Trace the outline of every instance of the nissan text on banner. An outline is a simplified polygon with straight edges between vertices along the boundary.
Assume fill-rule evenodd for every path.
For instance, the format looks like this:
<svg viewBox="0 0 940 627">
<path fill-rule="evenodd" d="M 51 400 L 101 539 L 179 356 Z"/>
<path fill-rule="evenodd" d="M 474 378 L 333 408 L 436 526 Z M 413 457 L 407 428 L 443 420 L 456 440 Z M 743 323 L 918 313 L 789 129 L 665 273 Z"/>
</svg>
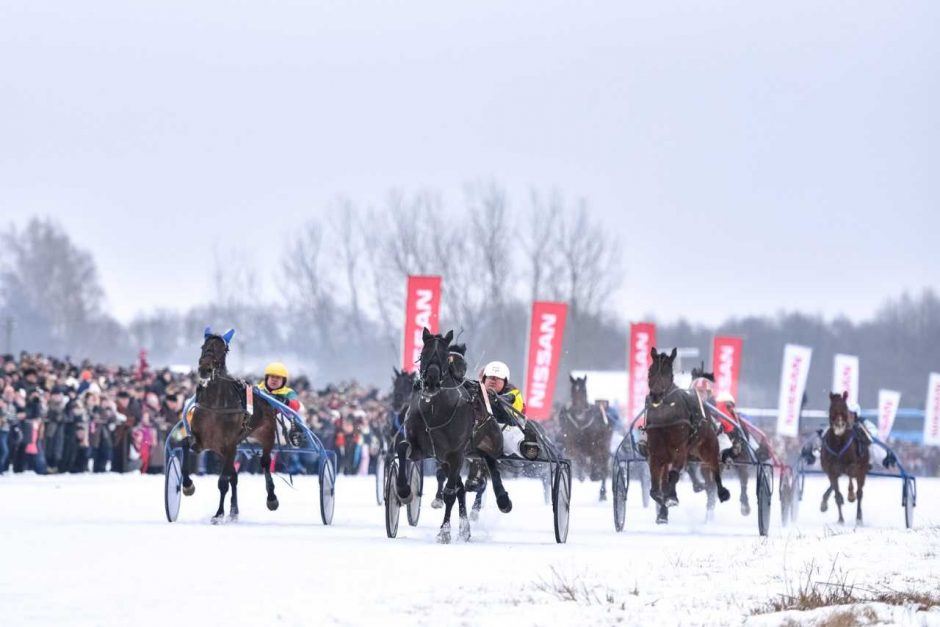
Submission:
<svg viewBox="0 0 940 627">
<path fill-rule="evenodd" d="M 899 407 L 901 394 L 897 391 L 881 389 L 878 396 L 878 416 L 877 433 L 879 440 L 886 441 L 893 427 Z"/>
<path fill-rule="evenodd" d="M 802 401 L 808 377 L 812 353 L 811 348 L 798 345 L 786 344 L 784 352 L 778 407 L 777 433 L 784 436 L 795 437 L 799 435 L 799 423 Z"/>
<path fill-rule="evenodd" d="M 738 386 L 740 374 L 741 354 L 743 341 L 740 337 L 716 336 L 713 342 L 713 371 L 715 378 L 715 397 L 724 392 L 728 392 L 738 401 Z"/>
<path fill-rule="evenodd" d="M 423 328 L 428 328 L 431 333 L 435 334 L 439 333 L 439 313 L 441 297 L 441 277 L 435 276 L 409 276 L 407 281 L 406 314 L 403 348 L 403 370 L 407 372 L 415 371 L 423 346 Z"/>
<path fill-rule="evenodd" d="M 859 389 L 859 358 L 856 356 L 841 354 L 834 355 L 834 368 L 833 375 L 832 392 L 840 394 L 844 392 L 848 392 L 847 402 L 850 406 L 858 403 Z"/>
<path fill-rule="evenodd" d="M 546 302 L 534 302 L 532 307 L 531 324 L 528 347 L 525 393 L 527 417 L 536 420 L 548 420 L 551 416 L 554 391 L 560 362 L 567 308 L 566 303 Z"/>
<path fill-rule="evenodd" d="M 925 420 L 923 438 L 925 445 L 940 446 L 940 373 L 931 373 L 929 379 L 927 398 L 925 409 Z"/>
<path fill-rule="evenodd" d="M 646 397 L 649 393 L 648 384 L 648 371 L 652 361 L 651 350 L 656 344 L 656 328 L 654 323 L 631 323 L 628 351 L 629 388 L 629 420 L 633 420 L 644 408 Z"/>
</svg>

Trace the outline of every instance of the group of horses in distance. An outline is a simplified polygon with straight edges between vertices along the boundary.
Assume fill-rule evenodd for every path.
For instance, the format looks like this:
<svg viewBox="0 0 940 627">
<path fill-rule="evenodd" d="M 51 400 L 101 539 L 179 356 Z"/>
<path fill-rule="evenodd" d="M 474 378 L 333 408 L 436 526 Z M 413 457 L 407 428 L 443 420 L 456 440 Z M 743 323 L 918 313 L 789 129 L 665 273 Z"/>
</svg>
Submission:
<svg viewBox="0 0 940 627">
<path fill-rule="evenodd" d="M 443 502 L 444 514 L 437 540 L 450 543 L 453 504 L 458 504 L 460 538 L 467 541 L 471 535 L 462 470 L 468 455 L 484 463 L 500 512 L 509 513 L 513 505 L 501 478 L 498 460 L 502 454 L 502 433 L 487 406 L 482 387 L 452 367 L 454 352 L 453 333 L 435 334 L 425 329 L 417 373 L 395 372 L 390 412 L 394 436 L 393 451 L 399 462 L 394 486 L 402 505 L 416 497 L 407 478 L 408 463 L 422 464 L 425 459 L 435 459 L 439 467 L 437 500 Z M 219 335 L 206 328 L 198 364 L 198 383 L 188 436 L 183 443 L 182 492 L 188 496 L 194 493 L 189 456 L 202 451 L 215 451 L 223 461 L 218 481 L 219 505 L 212 522 L 224 520 L 226 495 L 231 488 L 229 519 L 238 518 L 238 471 L 234 464 L 239 444 L 248 439 L 259 446 L 267 495 L 266 506 L 272 511 L 278 508 L 270 462 L 277 437 L 279 406 L 260 398 L 247 404 L 250 384 L 230 376 L 225 363 L 233 331 Z M 677 482 L 690 462 L 697 462 L 708 490 L 724 503 L 731 495 L 722 484 L 717 431 L 690 392 L 675 385 L 673 367 L 677 351 L 659 353 L 654 346 L 648 374 L 649 394 L 646 400 L 646 425 L 651 497 L 656 504 L 656 522 L 667 523 L 669 508 L 678 505 Z M 614 427 L 604 408 L 588 402 L 587 377 L 570 376 L 571 400 L 554 417 L 562 448 L 573 463 L 577 476 L 601 482 L 599 500 L 605 500 L 610 469 L 610 443 Z M 844 500 L 838 484 L 839 475 L 849 475 L 848 502 L 857 501 L 856 523 L 862 524 L 862 500 L 869 459 L 868 444 L 858 437 L 845 394 L 830 394 L 829 427 L 821 437 L 821 466 L 831 481 L 820 506 L 824 513 L 833 492 L 842 524 Z"/>
</svg>

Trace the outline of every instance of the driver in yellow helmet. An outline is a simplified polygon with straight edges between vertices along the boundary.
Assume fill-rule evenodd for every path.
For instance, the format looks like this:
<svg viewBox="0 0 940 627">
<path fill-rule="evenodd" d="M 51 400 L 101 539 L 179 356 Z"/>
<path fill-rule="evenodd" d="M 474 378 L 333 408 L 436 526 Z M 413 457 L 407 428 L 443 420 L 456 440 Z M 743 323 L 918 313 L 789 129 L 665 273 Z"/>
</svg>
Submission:
<svg viewBox="0 0 940 627">
<path fill-rule="evenodd" d="M 272 362 L 265 368 L 263 380 L 258 385 L 261 390 L 273 396 L 287 406 L 296 411 L 300 411 L 300 404 L 297 393 L 287 385 L 289 372 L 285 364 L 278 362 Z"/>
</svg>

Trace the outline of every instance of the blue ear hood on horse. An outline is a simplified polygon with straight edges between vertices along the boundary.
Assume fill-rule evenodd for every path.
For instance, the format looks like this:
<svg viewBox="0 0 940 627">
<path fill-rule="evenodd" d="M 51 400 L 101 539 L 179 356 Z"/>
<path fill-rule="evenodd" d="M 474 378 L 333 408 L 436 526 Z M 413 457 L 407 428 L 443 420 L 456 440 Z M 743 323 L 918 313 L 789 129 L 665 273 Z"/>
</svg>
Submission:
<svg viewBox="0 0 940 627">
<path fill-rule="evenodd" d="M 229 329 L 226 333 L 221 336 L 225 343 L 229 345 L 235 333 L 235 329 Z M 204 339 L 208 339 L 210 336 L 214 335 L 212 331 L 210 326 L 206 326 L 204 330 Z"/>
</svg>

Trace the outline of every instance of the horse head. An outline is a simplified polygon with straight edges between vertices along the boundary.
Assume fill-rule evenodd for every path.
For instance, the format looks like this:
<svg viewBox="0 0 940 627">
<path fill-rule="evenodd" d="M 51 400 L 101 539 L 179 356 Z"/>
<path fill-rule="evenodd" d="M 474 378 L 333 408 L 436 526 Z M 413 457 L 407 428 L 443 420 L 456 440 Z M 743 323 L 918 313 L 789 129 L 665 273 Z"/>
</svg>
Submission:
<svg viewBox="0 0 940 627">
<path fill-rule="evenodd" d="M 426 328 L 423 328 L 423 345 L 420 358 L 420 378 L 425 390 L 433 391 L 440 388 L 449 371 L 448 364 L 449 348 L 454 336 L 453 331 L 448 331 L 447 335 L 433 334 Z"/>
<path fill-rule="evenodd" d="M 396 413 L 400 411 L 407 402 L 413 391 L 416 378 L 415 372 L 400 371 L 394 368 L 392 403 L 392 410 Z"/>
<path fill-rule="evenodd" d="M 651 350 L 652 361 L 648 373 L 648 380 L 650 395 L 656 400 L 661 399 L 669 390 L 674 384 L 674 379 L 673 364 L 677 355 L 677 349 L 673 349 L 670 354 L 663 352 L 660 354 L 654 346 Z"/>
<path fill-rule="evenodd" d="M 569 374 L 569 378 L 571 385 L 571 401 L 572 409 L 577 410 L 584 410 L 588 405 L 588 399 L 586 383 L 587 379 L 586 375 L 582 377 L 576 377 Z"/>
<path fill-rule="evenodd" d="M 201 348 L 201 354 L 198 363 L 198 373 L 201 380 L 206 381 L 213 377 L 217 372 L 226 373 L 226 357 L 231 340 L 234 335 L 234 328 L 222 335 L 216 334 L 208 327 L 204 330 L 204 342 Z"/>
<path fill-rule="evenodd" d="M 853 420 L 847 404 L 848 392 L 843 392 L 842 394 L 834 393 L 830 393 L 829 422 L 833 433 L 837 436 L 842 436 L 851 425 Z"/>
</svg>

